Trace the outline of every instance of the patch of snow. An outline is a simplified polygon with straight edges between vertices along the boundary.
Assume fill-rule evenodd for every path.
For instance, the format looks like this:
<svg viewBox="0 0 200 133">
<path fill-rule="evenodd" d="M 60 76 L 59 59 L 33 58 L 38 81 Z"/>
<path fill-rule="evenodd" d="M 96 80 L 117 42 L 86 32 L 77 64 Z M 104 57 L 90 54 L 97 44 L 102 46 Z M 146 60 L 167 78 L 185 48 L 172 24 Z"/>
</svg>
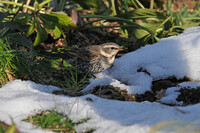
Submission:
<svg viewBox="0 0 200 133">
<path fill-rule="evenodd" d="M 164 133 L 168 133 L 169 129 L 167 126 L 171 123 L 178 120 L 184 123 L 190 123 L 192 128 L 191 127 L 190 131 L 194 131 L 199 130 L 200 119 L 200 115 L 196 115 L 200 112 L 200 104 L 193 105 L 185 107 L 179 107 L 178 109 L 174 107 L 163 105 L 159 103 L 143 102 L 142 103 L 112 100 L 109 100 L 97 97 L 93 95 L 87 95 L 80 97 L 72 97 L 56 95 L 51 94 L 51 90 L 58 89 L 57 87 L 43 85 L 28 81 L 15 80 L 3 86 L 0 90 L 0 120 L 8 124 L 12 124 L 12 119 L 16 124 L 17 128 L 22 132 L 33 133 L 49 133 L 52 131 L 42 130 L 41 128 L 24 121 L 27 117 L 46 110 L 54 110 L 57 112 L 67 116 L 74 121 L 80 121 L 81 119 L 90 118 L 87 122 L 76 126 L 75 128 L 77 132 L 82 132 L 88 129 L 95 129 L 95 133 L 110 133 L 114 132 L 119 133 L 132 133 L 134 130 L 134 133 L 145 133 L 154 130 L 161 122 L 169 122 L 168 125 L 160 128 L 156 128 L 160 132 Z M 87 101 L 86 98 L 91 98 L 93 101 Z M 169 131 L 175 131 L 174 130 L 171 126 Z M 180 123 L 176 124 L 179 128 Z M 50 91 L 46 91 L 48 87 Z M 172 124 L 173 128 L 176 125 Z"/>
<path fill-rule="evenodd" d="M 177 87 L 173 87 L 167 88 L 166 93 L 165 91 L 165 96 L 160 99 L 160 100 L 162 103 L 171 104 L 179 105 L 183 105 L 183 102 L 182 101 L 178 101 L 176 100 L 178 97 L 180 93 L 181 92 L 177 92 L 182 88 L 186 88 L 185 87 L 188 89 L 190 89 L 200 87 L 200 82 L 185 82 L 178 84 L 178 85 Z"/>
<path fill-rule="evenodd" d="M 199 55 L 200 47 L 200 27 L 194 27 L 188 29 L 183 33 L 177 36 L 173 36 L 168 38 L 161 39 L 161 41 L 155 44 L 151 45 L 147 45 L 135 51 L 129 53 L 114 61 L 113 67 L 103 72 L 96 75 L 97 78 L 105 78 L 109 77 L 109 82 L 105 80 L 104 81 L 100 80 L 93 80 L 89 88 L 87 87 L 84 91 L 90 90 L 95 84 L 100 85 L 107 85 L 109 84 L 115 87 L 121 87 L 121 89 L 125 89 L 131 94 L 137 94 L 135 93 L 141 94 L 151 89 L 152 82 L 156 80 L 163 79 L 170 77 L 175 77 L 179 80 L 185 76 L 198 81 L 200 80 L 200 53 Z M 148 73 L 144 71 L 137 71 L 140 70 L 146 70 Z"/>
</svg>

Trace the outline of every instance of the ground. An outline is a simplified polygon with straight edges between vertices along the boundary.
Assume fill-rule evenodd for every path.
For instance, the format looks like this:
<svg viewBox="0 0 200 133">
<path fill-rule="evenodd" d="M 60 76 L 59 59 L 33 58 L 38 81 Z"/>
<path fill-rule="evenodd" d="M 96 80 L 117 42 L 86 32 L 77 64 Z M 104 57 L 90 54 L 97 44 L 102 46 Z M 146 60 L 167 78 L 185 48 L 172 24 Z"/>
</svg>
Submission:
<svg viewBox="0 0 200 133">
<path fill-rule="evenodd" d="M 137 49 L 138 47 L 130 40 L 126 38 L 122 37 L 119 36 L 119 34 L 108 31 L 104 29 L 87 29 L 83 30 L 66 31 L 67 39 L 70 42 L 66 45 L 69 47 L 75 48 L 84 47 L 90 45 L 96 45 L 101 44 L 107 42 L 114 42 L 123 45 L 125 45 L 126 49 L 125 51 L 119 53 L 117 57 L 118 58 L 123 55 L 127 53 L 131 52 Z M 148 91 L 143 94 L 130 95 L 125 91 L 115 87 L 108 85 L 110 86 L 101 86 L 97 87 L 89 93 L 105 98 L 111 99 L 115 99 L 127 101 L 135 101 L 139 102 L 148 101 L 152 102 L 157 101 L 162 97 L 157 96 L 159 92 L 165 93 L 163 92 L 169 87 L 177 86 L 179 82 L 180 83 L 187 81 L 192 81 L 192 79 L 185 77 L 182 79 L 177 79 L 174 77 L 168 77 L 170 78 L 159 80 L 157 80 L 152 83 L 151 91 Z M 177 100 L 181 100 L 184 101 L 184 105 L 195 104 L 199 102 L 198 94 L 196 93 L 200 91 L 200 89 L 199 88 L 195 89 L 189 89 L 185 88 L 181 90 L 180 89 L 180 94 Z M 64 43 L 63 39 L 60 39 L 53 43 L 46 42 L 41 45 L 46 49 L 51 49 L 56 46 L 61 48 L 66 46 Z M 61 92 L 56 92 L 54 93 L 59 94 L 63 93 L 67 95 L 74 96 L 78 96 L 86 94 L 84 93 L 77 92 L 71 91 L 65 91 Z M 137 70 L 139 71 L 143 71 L 148 74 L 149 73 L 144 70 L 140 69 Z"/>
</svg>

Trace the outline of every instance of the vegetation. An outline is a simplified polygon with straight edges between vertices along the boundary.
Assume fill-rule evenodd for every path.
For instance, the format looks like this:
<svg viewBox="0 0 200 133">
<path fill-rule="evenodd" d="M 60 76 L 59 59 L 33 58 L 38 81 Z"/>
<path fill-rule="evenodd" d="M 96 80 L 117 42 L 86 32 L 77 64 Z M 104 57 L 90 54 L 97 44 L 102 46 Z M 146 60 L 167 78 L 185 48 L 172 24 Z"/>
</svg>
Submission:
<svg viewBox="0 0 200 133">
<path fill-rule="evenodd" d="M 14 123 L 11 125 L 10 126 L 2 122 L 0 122 L 0 133 L 18 133 L 20 132 L 16 129 L 16 125 Z"/>
<path fill-rule="evenodd" d="M 29 52 L 17 50 L 18 49 L 11 49 L 11 48 L 7 42 L 4 43 L 1 39 L 0 42 L 0 69 L 1 67 L 0 76 L 0 85 L 8 81 L 8 80 L 12 80 L 15 78 L 19 78 L 23 76 L 22 74 L 26 74 L 31 77 L 33 74 L 31 70 L 32 66 L 33 68 L 34 61 L 26 57 L 31 55 Z"/>
<path fill-rule="evenodd" d="M 199 25 L 200 19 L 200 3 L 196 3 L 196 8 L 189 12 L 187 5 L 178 11 L 172 10 L 173 0 L 168 0 L 168 5 L 163 8 L 158 2 L 150 3 L 151 8 L 147 8 L 143 0 L 73 0 L 69 1 L 65 0 L 0 0 L 0 82 L 0 86 L 15 79 L 32 80 L 39 83 L 56 85 L 64 89 L 68 95 L 75 95 L 88 84 L 87 74 L 82 74 L 78 73 L 77 69 L 73 69 L 67 62 L 62 60 L 61 57 L 53 57 L 56 53 L 62 54 L 62 49 L 69 49 L 78 46 L 70 42 L 72 38 L 76 38 L 77 43 L 80 37 L 86 40 L 86 44 L 82 44 L 81 46 L 87 46 L 90 42 L 87 38 L 88 31 L 96 30 L 99 34 L 109 33 L 112 36 L 117 36 L 117 39 L 112 40 L 128 47 L 127 52 L 129 52 L 147 44 L 152 44 L 159 41 L 163 38 L 182 33 L 185 28 Z M 62 121 L 64 117 L 54 112 L 50 112 L 30 117 L 28 121 L 47 129 L 59 131 L 66 130 L 70 132 L 74 132 L 74 126 L 78 123 L 73 123 L 67 118 Z M 127 96 L 125 92 L 120 92 L 120 90 L 116 89 L 117 93 L 121 93 L 119 99 L 127 99 L 132 100 L 141 98 L 138 96 Z M 5 132 L 5 129 L 0 127 L 0 131 Z M 108 90 L 107 86 L 105 93 L 109 93 Z M 92 40 L 94 36 L 88 35 Z M 113 88 L 109 89 L 113 94 Z M 80 38 L 80 42 L 83 43 L 83 42 Z M 103 94 L 103 91 L 98 92 Z"/>
<path fill-rule="evenodd" d="M 68 117 L 65 117 L 53 111 L 49 111 L 51 112 L 43 112 L 40 114 L 33 116 L 31 116 L 27 119 L 25 121 L 33 123 L 35 125 L 37 125 L 44 129 L 51 130 L 51 131 L 60 132 L 75 133 L 74 126 L 87 121 L 87 119 L 75 123 L 71 121 Z"/>
<path fill-rule="evenodd" d="M 0 1 L 2 4 L 0 14 L 0 23 L 1 51 L 0 55 L 1 61 L 0 81 L 1 85 L 12 79 L 17 78 L 32 79 L 30 80 L 38 79 L 38 76 L 45 78 L 46 70 L 56 70 L 53 72 L 59 71 L 59 75 L 63 69 L 70 66 L 66 63 L 63 65 L 61 60 L 57 60 L 47 57 L 46 55 L 60 51 L 60 48 L 67 49 L 74 46 L 67 45 L 70 41 L 69 35 L 75 30 L 78 31 L 97 28 L 100 29 L 109 29 L 113 31 L 117 29 L 118 34 L 131 40 L 132 44 L 127 44 L 123 42 L 120 44 L 129 45 L 133 45 L 134 49 L 136 49 L 147 44 L 154 43 L 165 37 L 180 34 L 185 27 L 198 25 L 199 21 L 199 3 L 193 12 L 189 12 L 187 7 L 182 8 L 179 12 L 171 11 L 172 0 L 168 0 L 168 4 L 163 10 L 156 7 L 158 9 L 148 9 L 138 0 L 107 0 L 109 1 L 99 0 L 88 1 L 74 0 L 69 2 L 56 0 L 41 0 L 35 1 L 25 0 L 9 1 Z M 82 80 L 78 80 L 80 76 L 75 72 L 68 71 L 66 75 L 63 79 L 67 80 L 58 84 L 60 77 L 50 76 L 54 78 L 48 82 L 67 88 L 77 88 L 79 83 L 85 81 L 86 77 L 84 74 Z M 53 43 L 63 37 L 65 45 L 61 47 L 54 46 L 50 49 L 45 49 L 41 48 L 42 42 L 46 48 L 46 43 L 51 39 Z M 78 15 L 74 10 L 80 11 L 82 20 L 81 23 Z M 71 18 L 65 12 L 72 12 Z M 37 69 L 44 70 L 36 74 Z M 51 5 L 53 4 L 54 8 L 53 11 Z M 71 76 L 76 74 L 76 77 Z M 41 81 L 36 81 L 39 82 L 46 83 Z"/>
</svg>

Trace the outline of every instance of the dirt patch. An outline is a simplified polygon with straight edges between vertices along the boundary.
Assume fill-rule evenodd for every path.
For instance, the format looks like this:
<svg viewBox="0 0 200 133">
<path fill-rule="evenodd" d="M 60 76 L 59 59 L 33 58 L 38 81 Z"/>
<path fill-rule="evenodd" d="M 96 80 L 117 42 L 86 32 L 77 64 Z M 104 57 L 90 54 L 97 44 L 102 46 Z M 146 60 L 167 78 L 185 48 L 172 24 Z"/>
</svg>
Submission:
<svg viewBox="0 0 200 133">
<path fill-rule="evenodd" d="M 200 87 L 196 88 L 191 88 L 193 89 L 189 88 L 181 88 L 179 91 L 181 94 L 178 96 L 177 101 L 183 101 L 184 105 L 190 105 L 198 103 L 200 103 Z"/>
<path fill-rule="evenodd" d="M 99 86 L 90 91 L 90 93 L 100 97 L 108 99 L 112 99 L 126 101 L 130 101 L 139 102 L 148 101 L 152 102 L 159 101 L 159 99 L 165 96 L 165 90 L 170 87 L 174 87 L 183 82 L 189 81 L 191 80 L 185 77 L 184 79 L 179 79 L 179 80 L 173 77 L 171 78 L 160 80 L 154 81 L 152 84 L 152 90 L 150 91 L 148 91 L 143 94 L 139 94 L 133 95 L 127 94 L 127 91 L 123 90 L 122 90 L 119 88 L 111 86 L 112 85 L 106 86 Z M 191 88 L 193 89 L 187 88 L 183 88 L 178 92 L 182 93 L 178 96 L 177 101 L 183 101 L 184 104 L 182 105 L 187 105 L 199 103 L 200 101 L 200 87 L 198 88 Z"/>
</svg>

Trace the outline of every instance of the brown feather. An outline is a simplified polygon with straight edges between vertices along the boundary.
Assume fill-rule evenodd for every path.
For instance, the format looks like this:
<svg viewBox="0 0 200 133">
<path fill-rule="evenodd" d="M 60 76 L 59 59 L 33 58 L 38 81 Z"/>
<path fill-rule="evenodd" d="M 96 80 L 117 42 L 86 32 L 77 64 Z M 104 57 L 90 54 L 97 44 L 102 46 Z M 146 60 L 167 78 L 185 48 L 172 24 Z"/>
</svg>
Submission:
<svg viewBox="0 0 200 133">
<path fill-rule="evenodd" d="M 69 53 L 72 57 L 73 55 L 73 58 L 79 58 L 83 60 L 89 61 L 96 60 L 94 59 L 99 58 L 100 54 L 98 48 L 97 46 L 97 48 L 92 46 L 89 47 L 77 49 L 73 49 L 68 51 L 68 55 Z"/>
</svg>

